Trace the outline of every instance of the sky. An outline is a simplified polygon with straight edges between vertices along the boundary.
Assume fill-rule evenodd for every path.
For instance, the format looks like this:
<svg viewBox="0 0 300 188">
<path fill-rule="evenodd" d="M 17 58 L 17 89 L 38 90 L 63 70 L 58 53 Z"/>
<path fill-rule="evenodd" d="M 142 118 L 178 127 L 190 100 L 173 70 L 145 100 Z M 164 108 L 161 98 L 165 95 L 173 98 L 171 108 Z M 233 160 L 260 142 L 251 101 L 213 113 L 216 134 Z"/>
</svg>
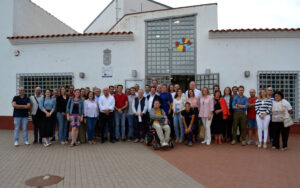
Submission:
<svg viewBox="0 0 300 188">
<path fill-rule="evenodd" d="M 300 0 L 155 0 L 158 2 L 174 7 L 178 7 L 211 3 L 218 3 L 218 29 L 228 29 L 251 28 L 300 28 Z M 83 32 L 84 30 L 110 2 L 112 0 L 31 0 L 74 29 L 79 32 Z"/>
</svg>

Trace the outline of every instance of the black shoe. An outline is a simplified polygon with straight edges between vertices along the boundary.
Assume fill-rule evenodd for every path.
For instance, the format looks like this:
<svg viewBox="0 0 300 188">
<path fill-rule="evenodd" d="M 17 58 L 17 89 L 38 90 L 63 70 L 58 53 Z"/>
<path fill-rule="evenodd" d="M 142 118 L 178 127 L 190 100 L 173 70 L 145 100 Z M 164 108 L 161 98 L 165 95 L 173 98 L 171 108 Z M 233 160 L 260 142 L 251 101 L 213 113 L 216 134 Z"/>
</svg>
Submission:
<svg viewBox="0 0 300 188">
<path fill-rule="evenodd" d="M 33 141 L 33 144 L 37 144 L 38 142 L 37 141 Z"/>
<path fill-rule="evenodd" d="M 115 141 L 114 140 L 110 140 L 111 143 L 115 143 Z"/>
<path fill-rule="evenodd" d="M 55 141 L 56 140 L 54 136 L 50 141 Z"/>
<path fill-rule="evenodd" d="M 127 142 L 126 141 L 125 137 L 124 139 L 122 139 L 123 142 Z"/>
<path fill-rule="evenodd" d="M 105 140 L 101 140 L 101 143 L 104 144 L 105 142 Z"/>
<path fill-rule="evenodd" d="M 103 139 L 106 141 L 108 141 L 108 138 L 106 137 Z"/>
<path fill-rule="evenodd" d="M 114 139 L 115 142 L 119 142 L 119 139 Z"/>
</svg>

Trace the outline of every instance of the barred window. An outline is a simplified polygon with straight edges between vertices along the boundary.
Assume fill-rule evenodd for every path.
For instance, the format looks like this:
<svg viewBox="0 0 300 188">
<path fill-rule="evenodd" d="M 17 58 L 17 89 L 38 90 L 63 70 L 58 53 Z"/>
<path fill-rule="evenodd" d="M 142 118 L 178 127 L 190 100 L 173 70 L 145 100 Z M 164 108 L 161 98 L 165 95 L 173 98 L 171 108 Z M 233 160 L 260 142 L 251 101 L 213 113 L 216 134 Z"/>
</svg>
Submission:
<svg viewBox="0 0 300 188">
<path fill-rule="evenodd" d="M 212 73 L 210 74 L 200 74 L 196 75 L 196 81 L 197 89 L 201 89 L 200 90 L 204 87 L 207 87 L 209 90 L 211 94 L 213 91 L 213 86 L 217 84 L 219 85 L 219 73 Z"/>
<path fill-rule="evenodd" d="M 45 91 L 45 89 L 57 89 L 61 86 L 65 86 L 68 91 L 69 86 L 73 84 L 73 77 L 74 79 L 73 73 L 26 73 L 24 74 L 17 74 L 17 95 L 18 93 L 18 88 L 23 86 L 25 90 L 25 94 L 28 96 L 34 95 L 34 91 L 37 86 L 41 87 L 42 91 Z"/>
<path fill-rule="evenodd" d="M 284 96 L 284 98 L 288 101 L 289 101 L 293 108 L 293 118 L 298 120 L 299 116 L 299 108 L 298 104 L 299 92 L 299 72 L 291 71 L 292 72 L 278 71 L 279 72 L 271 71 L 259 71 L 258 74 L 258 89 L 270 87 L 272 87 L 274 92 L 279 91 L 283 92 Z"/>
</svg>

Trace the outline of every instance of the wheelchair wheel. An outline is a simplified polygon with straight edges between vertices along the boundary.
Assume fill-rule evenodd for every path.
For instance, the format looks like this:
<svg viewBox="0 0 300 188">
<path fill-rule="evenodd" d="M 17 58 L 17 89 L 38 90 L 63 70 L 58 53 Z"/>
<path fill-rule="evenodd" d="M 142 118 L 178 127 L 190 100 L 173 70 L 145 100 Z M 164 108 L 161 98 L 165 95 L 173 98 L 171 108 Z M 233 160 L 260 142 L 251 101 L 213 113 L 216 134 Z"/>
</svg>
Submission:
<svg viewBox="0 0 300 188">
<path fill-rule="evenodd" d="M 150 135 L 148 134 L 146 134 L 145 139 L 145 144 L 149 146 L 151 145 L 152 139 Z"/>
<path fill-rule="evenodd" d="M 171 139 L 169 142 L 169 146 L 170 148 L 174 148 L 174 143 Z"/>
<path fill-rule="evenodd" d="M 158 144 L 154 142 L 152 144 L 153 149 L 156 150 L 159 148 Z"/>
</svg>

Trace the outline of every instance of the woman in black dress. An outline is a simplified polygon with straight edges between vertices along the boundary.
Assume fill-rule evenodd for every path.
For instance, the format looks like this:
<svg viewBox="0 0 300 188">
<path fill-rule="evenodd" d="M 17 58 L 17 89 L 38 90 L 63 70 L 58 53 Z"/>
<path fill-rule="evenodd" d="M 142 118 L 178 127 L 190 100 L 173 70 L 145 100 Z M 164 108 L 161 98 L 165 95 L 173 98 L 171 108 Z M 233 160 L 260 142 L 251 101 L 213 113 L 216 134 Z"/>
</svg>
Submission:
<svg viewBox="0 0 300 188">
<path fill-rule="evenodd" d="M 220 100 L 221 96 L 221 92 L 220 90 L 216 90 L 214 94 L 214 112 L 211 129 L 212 133 L 213 135 L 214 133 L 215 143 L 216 144 L 221 144 L 222 142 L 221 140 L 223 131 L 224 131 L 225 124 L 224 123 L 222 110 Z"/>
</svg>

